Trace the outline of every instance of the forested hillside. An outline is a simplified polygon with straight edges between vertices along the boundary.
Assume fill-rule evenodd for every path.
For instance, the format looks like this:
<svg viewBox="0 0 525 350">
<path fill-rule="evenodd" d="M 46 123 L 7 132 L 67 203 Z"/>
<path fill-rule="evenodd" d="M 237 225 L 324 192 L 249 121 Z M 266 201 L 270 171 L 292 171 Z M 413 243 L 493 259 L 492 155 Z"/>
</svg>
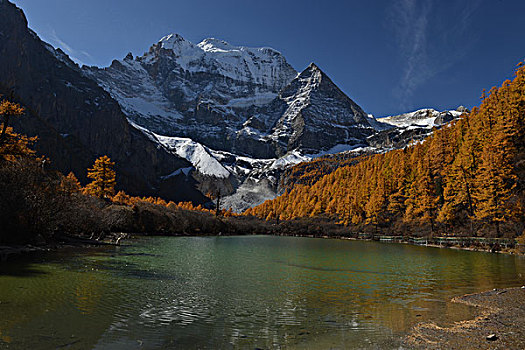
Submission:
<svg viewBox="0 0 525 350">
<path fill-rule="evenodd" d="M 371 230 L 391 234 L 442 234 L 514 237 L 522 233 L 524 228 L 524 201 L 523 186 L 525 175 L 524 125 L 525 121 L 525 68 L 520 63 L 513 81 L 505 81 L 501 87 L 491 89 L 487 97 L 484 91 L 481 105 L 448 126 L 436 131 L 422 142 L 406 148 L 372 156 L 356 164 L 339 168 L 312 184 L 307 182 L 297 185 L 280 197 L 248 210 L 245 214 L 268 219 L 288 220 L 293 218 L 327 216 L 357 230 Z"/>
<path fill-rule="evenodd" d="M 250 218 L 243 218 L 234 223 L 228 220 L 231 212 L 221 211 L 213 212 L 187 202 L 174 203 L 165 201 L 159 198 L 131 196 L 120 190 L 115 196 L 116 181 L 120 175 L 113 168 L 117 165 L 106 156 L 98 158 L 92 168 L 84 171 L 92 181 L 83 188 L 73 173 L 65 176 L 51 166 L 48 158 L 38 156 L 32 147 L 38 138 L 15 133 L 8 123 L 14 118 L 24 118 L 24 108 L 17 104 L 7 100 L 0 100 L 0 115 L 2 119 L 0 126 L 0 187 L 2 191 L 0 198 L 0 245 L 9 244 L 54 244 L 79 238 L 104 239 L 112 233 L 117 232 L 176 235 L 195 234 L 226 234 L 256 232 Z"/>
<path fill-rule="evenodd" d="M 366 151 L 364 152 L 357 152 L 339 153 L 316 158 L 310 161 L 306 161 L 290 167 L 285 170 L 280 180 L 280 185 L 283 191 L 291 190 L 295 185 L 312 185 L 324 176 L 329 174 L 341 167 L 354 165 L 371 155 L 376 153 L 372 151 Z"/>
</svg>

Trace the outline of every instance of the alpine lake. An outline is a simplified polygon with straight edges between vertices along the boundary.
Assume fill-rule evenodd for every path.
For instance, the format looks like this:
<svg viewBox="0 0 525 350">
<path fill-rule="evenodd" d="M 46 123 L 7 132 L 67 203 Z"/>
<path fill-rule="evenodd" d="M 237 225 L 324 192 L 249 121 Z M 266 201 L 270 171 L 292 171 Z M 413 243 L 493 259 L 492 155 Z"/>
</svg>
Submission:
<svg viewBox="0 0 525 350">
<path fill-rule="evenodd" d="M 497 288 L 525 285 L 525 258 L 515 256 L 379 242 L 268 236 L 234 236 L 230 237 L 141 237 L 125 241 L 119 246 L 62 250 L 20 258 L 0 265 L 0 349 L 257 349 L 399 348 L 405 335 L 416 323 L 432 321 L 442 326 L 473 317 L 476 310 L 468 306 L 449 302 L 452 297 Z"/>
</svg>

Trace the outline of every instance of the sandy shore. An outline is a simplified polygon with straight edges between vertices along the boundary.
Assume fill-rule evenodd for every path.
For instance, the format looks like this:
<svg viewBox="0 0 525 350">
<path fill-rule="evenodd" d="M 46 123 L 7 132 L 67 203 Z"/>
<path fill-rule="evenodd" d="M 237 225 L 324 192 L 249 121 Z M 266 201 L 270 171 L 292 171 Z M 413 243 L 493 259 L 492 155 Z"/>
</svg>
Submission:
<svg viewBox="0 0 525 350">
<path fill-rule="evenodd" d="M 433 323 L 421 323 L 414 327 L 405 340 L 405 346 L 409 348 L 424 349 L 525 349 L 525 288 L 509 288 L 493 290 L 481 293 L 470 294 L 454 298 L 452 302 L 462 303 L 479 308 L 479 316 L 473 319 L 455 323 L 452 327 L 443 328 Z"/>
</svg>

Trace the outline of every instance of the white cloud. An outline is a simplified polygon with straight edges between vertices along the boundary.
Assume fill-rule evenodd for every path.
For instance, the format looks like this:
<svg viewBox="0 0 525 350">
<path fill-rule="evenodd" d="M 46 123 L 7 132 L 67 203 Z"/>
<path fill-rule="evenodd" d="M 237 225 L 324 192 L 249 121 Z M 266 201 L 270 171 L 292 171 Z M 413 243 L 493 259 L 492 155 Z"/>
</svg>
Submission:
<svg viewBox="0 0 525 350">
<path fill-rule="evenodd" d="M 92 56 L 87 52 L 83 50 L 79 50 L 75 49 L 65 42 L 59 38 L 55 30 L 51 28 L 50 32 L 48 33 L 47 40 L 50 44 L 56 48 L 61 48 L 72 60 L 81 65 L 92 65 L 94 60 Z"/>
<path fill-rule="evenodd" d="M 400 82 L 395 92 L 403 107 L 407 107 L 416 88 L 432 75 L 432 69 L 429 63 L 427 48 L 428 17 L 432 6 L 431 0 L 398 0 L 392 8 L 391 14 L 391 18 L 396 39 L 402 58 L 405 62 Z"/>
<path fill-rule="evenodd" d="M 442 1 L 435 3 L 431 0 L 397 0 L 391 7 L 389 12 L 391 25 L 394 32 L 400 55 L 404 62 L 403 68 L 399 83 L 394 90 L 394 95 L 399 99 L 400 107 L 406 109 L 414 107 L 412 101 L 415 91 L 432 77 L 445 70 L 464 57 L 472 43 L 468 45 L 462 44 L 460 40 L 469 28 L 473 15 L 480 4 L 482 0 L 466 1 L 457 0 L 453 3 L 446 3 L 449 16 L 440 22 L 436 15 L 439 6 L 444 6 Z M 434 34 L 430 36 L 430 29 Z"/>
</svg>

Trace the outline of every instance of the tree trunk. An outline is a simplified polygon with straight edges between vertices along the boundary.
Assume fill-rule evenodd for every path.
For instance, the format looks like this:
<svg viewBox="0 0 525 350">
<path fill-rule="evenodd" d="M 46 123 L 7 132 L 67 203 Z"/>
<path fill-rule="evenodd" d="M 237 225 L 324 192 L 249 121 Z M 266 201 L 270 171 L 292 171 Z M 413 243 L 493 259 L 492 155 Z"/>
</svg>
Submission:
<svg viewBox="0 0 525 350">
<path fill-rule="evenodd" d="M 9 116 L 8 114 L 4 114 L 4 118 L 3 124 L 2 131 L 0 135 L 0 145 L 3 144 L 6 132 L 7 127 L 9 122 Z"/>
</svg>

